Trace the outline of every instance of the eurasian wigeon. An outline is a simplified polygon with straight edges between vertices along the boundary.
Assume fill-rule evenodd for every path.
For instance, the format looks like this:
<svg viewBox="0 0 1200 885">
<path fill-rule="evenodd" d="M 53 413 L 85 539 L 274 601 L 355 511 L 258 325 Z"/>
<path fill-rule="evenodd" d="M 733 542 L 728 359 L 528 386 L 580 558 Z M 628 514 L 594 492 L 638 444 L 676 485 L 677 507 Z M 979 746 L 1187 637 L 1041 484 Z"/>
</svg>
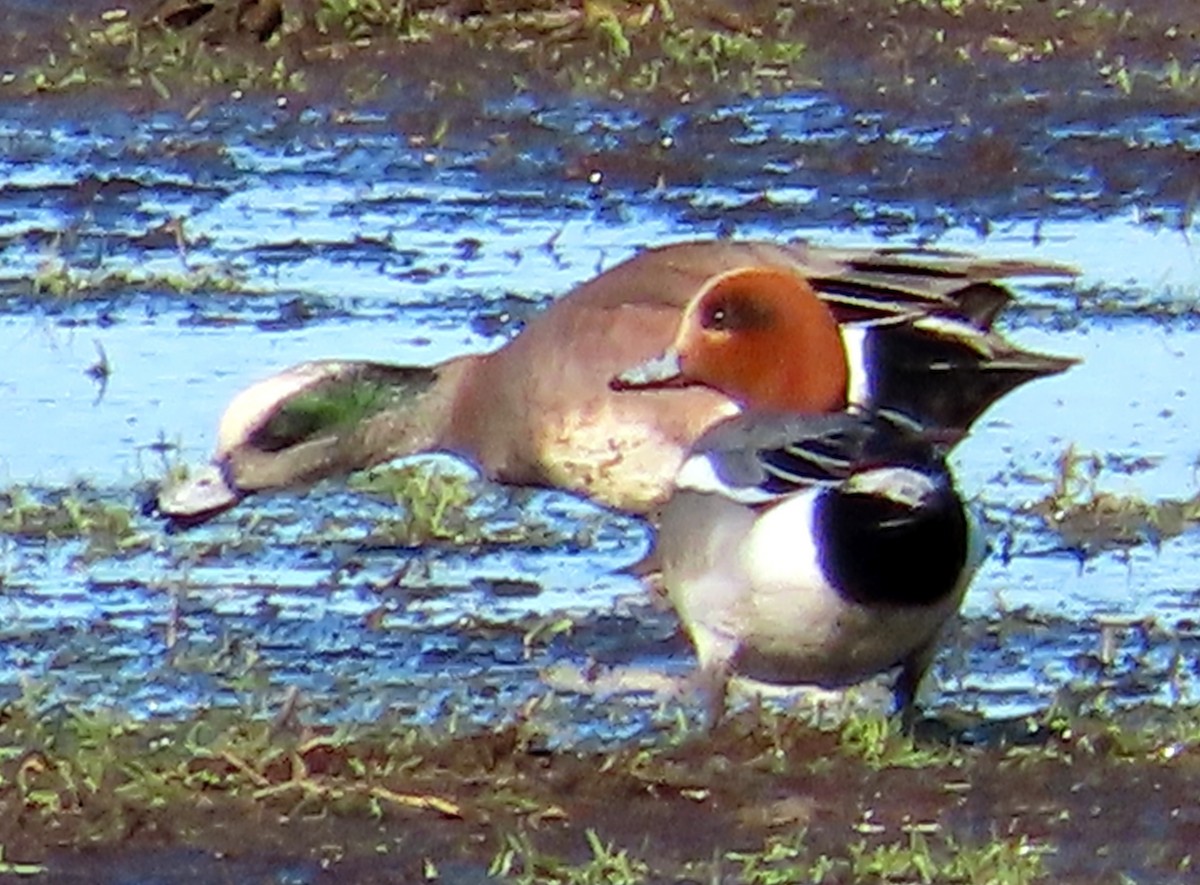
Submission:
<svg viewBox="0 0 1200 885">
<path fill-rule="evenodd" d="M 455 453 L 475 462 L 488 477 L 507 483 L 564 488 L 631 512 L 648 512 L 665 502 L 685 453 L 705 429 L 738 410 L 729 396 L 703 388 L 628 393 L 612 390 L 609 380 L 659 354 L 677 338 L 682 314 L 697 297 L 717 287 L 765 288 L 792 299 L 803 316 L 826 317 L 813 295 L 814 288 L 843 329 L 851 352 L 867 354 L 868 373 L 845 367 L 844 344 L 827 318 L 799 324 L 801 338 L 784 341 L 785 358 L 797 367 L 789 389 L 808 411 L 835 411 L 852 401 L 895 404 L 930 422 L 964 427 L 997 397 L 1030 379 L 1063 371 L 1074 361 L 1021 351 L 990 330 L 992 322 L 1011 296 L 993 280 L 1025 274 L 1062 275 L 1071 271 L 1059 265 L 981 260 L 970 255 L 916 250 L 821 249 L 802 243 L 712 241 L 682 243 L 649 250 L 576 287 L 527 324 L 511 341 L 492 353 L 463 356 L 425 369 L 349 360 L 305 362 L 253 385 L 234 398 L 221 421 L 216 451 L 209 466 L 159 492 L 156 510 L 176 524 L 200 523 L 258 491 L 300 487 L 409 454 L 435 450 Z M 872 348 L 891 334 L 901 359 L 871 358 Z M 897 390 L 921 400 L 911 408 Z"/>
<path fill-rule="evenodd" d="M 961 437 L 990 404 L 1025 382 L 1068 368 L 1076 361 L 1017 349 L 985 324 L 944 311 L 938 314 L 856 301 L 856 317 L 840 322 L 837 350 L 814 350 L 799 332 L 819 325 L 809 282 L 787 268 L 747 267 L 714 276 L 685 309 L 673 342 L 659 355 L 614 377 L 613 390 L 648 391 L 702 384 L 760 410 L 814 412 L 803 384 L 816 365 L 824 367 L 823 380 L 842 391 L 841 404 L 866 408 L 888 408 L 945 433 L 945 438 Z M 823 308 L 846 303 L 820 299 Z"/>
<path fill-rule="evenodd" d="M 664 587 L 696 649 L 703 685 L 709 693 L 711 724 L 724 713 L 727 682 L 733 674 L 767 683 L 842 687 L 899 666 L 894 692 L 897 709 L 909 721 L 918 685 L 933 658 L 942 627 L 956 613 L 984 549 L 973 520 L 957 492 L 938 445 L 917 425 L 896 413 L 851 411 L 827 416 L 751 412 L 722 422 L 700 438 L 678 474 L 677 489 L 662 513 L 656 547 Z"/>
</svg>

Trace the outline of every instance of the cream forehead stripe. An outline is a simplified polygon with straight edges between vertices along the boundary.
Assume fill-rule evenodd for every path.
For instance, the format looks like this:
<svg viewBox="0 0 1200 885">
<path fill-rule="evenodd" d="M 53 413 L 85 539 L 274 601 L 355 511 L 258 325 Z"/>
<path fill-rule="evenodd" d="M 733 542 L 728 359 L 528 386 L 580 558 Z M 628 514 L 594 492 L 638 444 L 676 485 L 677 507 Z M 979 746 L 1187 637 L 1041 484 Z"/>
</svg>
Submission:
<svg viewBox="0 0 1200 885">
<path fill-rule="evenodd" d="M 242 443 L 261 422 L 265 413 L 279 403 L 327 378 L 337 374 L 337 364 L 321 363 L 306 363 L 292 368 L 281 374 L 264 379 L 239 392 L 230 403 L 221 419 L 218 430 L 217 454 L 221 454 Z"/>
</svg>

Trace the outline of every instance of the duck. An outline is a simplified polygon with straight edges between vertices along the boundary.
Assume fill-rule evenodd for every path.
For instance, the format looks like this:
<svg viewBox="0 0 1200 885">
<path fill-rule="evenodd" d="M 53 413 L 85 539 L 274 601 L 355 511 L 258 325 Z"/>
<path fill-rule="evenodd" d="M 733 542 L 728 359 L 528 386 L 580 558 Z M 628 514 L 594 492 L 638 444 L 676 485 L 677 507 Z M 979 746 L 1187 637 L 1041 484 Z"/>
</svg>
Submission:
<svg viewBox="0 0 1200 885">
<path fill-rule="evenodd" d="M 805 411 L 809 406 L 803 391 L 815 364 L 825 366 L 824 377 L 844 384 L 843 404 L 864 407 L 884 406 L 931 427 L 941 428 L 947 437 L 962 438 L 987 407 L 1008 392 L 1032 380 L 1066 370 L 1077 360 L 1023 351 L 992 330 L 993 313 L 975 316 L 856 299 L 853 314 L 837 320 L 837 308 L 846 309 L 850 300 L 835 301 L 814 289 L 809 281 L 787 268 L 749 267 L 718 274 L 707 283 L 684 310 L 672 343 L 660 354 L 613 377 L 609 385 L 615 390 L 658 390 L 703 385 L 763 409 Z M 835 352 L 807 350 L 800 331 L 817 325 L 813 310 L 802 311 L 798 305 L 811 304 L 815 296 L 838 325 L 840 340 Z M 844 352 L 846 375 L 839 375 Z"/>
<path fill-rule="evenodd" d="M 917 690 L 934 657 L 943 628 L 955 616 L 985 549 L 978 523 L 960 495 L 945 461 L 945 442 L 908 417 L 892 411 L 851 409 L 831 415 L 752 410 L 721 422 L 699 438 L 677 475 L 675 492 L 663 509 L 656 539 L 661 581 L 699 659 L 695 682 L 707 695 L 707 720 L 711 728 L 724 716 L 728 683 L 735 676 L 765 683 L 841 688 L 898 668 L 893 690 L 895 710 L 909 726 L 915 721 Z"/>
<path fill-rule="evenodd" d="M 992 328 L 1013 295 L 997 281 L 1020 276 L 1071 276 L 1073 269 L 1053 263 L 984 259 L 964 253 L 917 249 L 835 249 L 794 241 L 686 241 L 648 249 L 581 284 L 548 306 L 500 348 L 420 368 L 344 358 L 306 361 L 256 382 L 233 398 L 219 422 L 216 448 L 210 463 L 156 489 L 146 509 L 180 529 L 203 523 L 255 494 L 306 486 L 404 456 L 439 450 L 466 458 L 491 479 L 508 484 L 566 489 L 622 511 L 652 515 L 669 498 L 675 473 L 702 432 L 741 409 L 730 396 L 705 385 L 665 385 L 630 392 L 609 383 L 661 353 L 677 339 L 688 307 L 717 291 L 763 287 L 777 303 L 792 299 L 797 317 L 822 317 L 806 332 L 804 320 L 787 326 L 799 339 L 779 341 L 797 364 L 792 387 L 807 412 L 839 411 L 851 403 L 893 405 L 930 424 L 964 431 L 996 399 L 1027 381 L 1063 372 L 1076 361 L 1019 349 Z M 845 352 L 856 354 L 847 372 Z"/>
</svg>

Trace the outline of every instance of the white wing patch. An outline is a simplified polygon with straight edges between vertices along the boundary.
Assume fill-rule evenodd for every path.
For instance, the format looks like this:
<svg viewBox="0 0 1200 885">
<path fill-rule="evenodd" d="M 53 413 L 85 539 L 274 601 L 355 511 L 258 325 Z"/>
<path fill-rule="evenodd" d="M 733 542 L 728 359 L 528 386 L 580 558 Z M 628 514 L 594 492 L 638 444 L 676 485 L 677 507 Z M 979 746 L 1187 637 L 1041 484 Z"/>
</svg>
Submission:
<svg viewBox="0 0 1200 885">
<path fill-rule="evenodd" d="M 771 501 L 779 497 L 756 486 L 734 486 L 721 479 L 714 469 L 712 459 L 705 453 L 691 455 L 687 459 L 676 476 L 676 488 L 711 494 L 717 494 L 734 501 L 745 504 L 758 504 Z"/>
<path fill-rule="evenodd" d="M 938 488 L 935 482 L 925 474 L 906 467 L 881 467 L 856 474 L 847 481 L 844 487 L 847 492 L 871 495 L 880 499 L 887 500 L 915 510 L 933 498 L 938 494 Z"/>
<path fill-rule="evenodd" d="M 843 342 L 848 364 L 849 375 L 847 391 L 847 401 L 849 405 L 866 406 L 870 405 L 873 392 L 866 361 L 866 340 L 871 331 L 870 325 L 850 323 L 841 327 Z"/>
</svg>

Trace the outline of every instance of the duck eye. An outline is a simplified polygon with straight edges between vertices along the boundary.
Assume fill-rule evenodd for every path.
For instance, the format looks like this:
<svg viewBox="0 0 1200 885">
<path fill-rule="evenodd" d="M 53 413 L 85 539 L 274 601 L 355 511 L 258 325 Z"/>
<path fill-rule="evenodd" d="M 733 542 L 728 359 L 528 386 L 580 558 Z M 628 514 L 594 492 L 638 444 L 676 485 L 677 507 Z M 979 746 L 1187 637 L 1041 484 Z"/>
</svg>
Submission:
<svg viewBox="0 0 1200 885">
<path fill-rule="evenodd" d="M 701 317 L 701 326 L 707 330 L 721 332 L 749 331 L 770 327 L 772 320 L 772 314 L 769 308 L 750 299 L 734 297 L 724 299 L 717 303 L 707 306 Z"/>
<path fill-rule="evenodd" d="M 705 314 L 702 324 L 704 328 L 712 330 L 719 331 L 726 329 L 728 322 L 728 312 L 724 306 L 718 306 L 711 309 Z"/>
</svg>

